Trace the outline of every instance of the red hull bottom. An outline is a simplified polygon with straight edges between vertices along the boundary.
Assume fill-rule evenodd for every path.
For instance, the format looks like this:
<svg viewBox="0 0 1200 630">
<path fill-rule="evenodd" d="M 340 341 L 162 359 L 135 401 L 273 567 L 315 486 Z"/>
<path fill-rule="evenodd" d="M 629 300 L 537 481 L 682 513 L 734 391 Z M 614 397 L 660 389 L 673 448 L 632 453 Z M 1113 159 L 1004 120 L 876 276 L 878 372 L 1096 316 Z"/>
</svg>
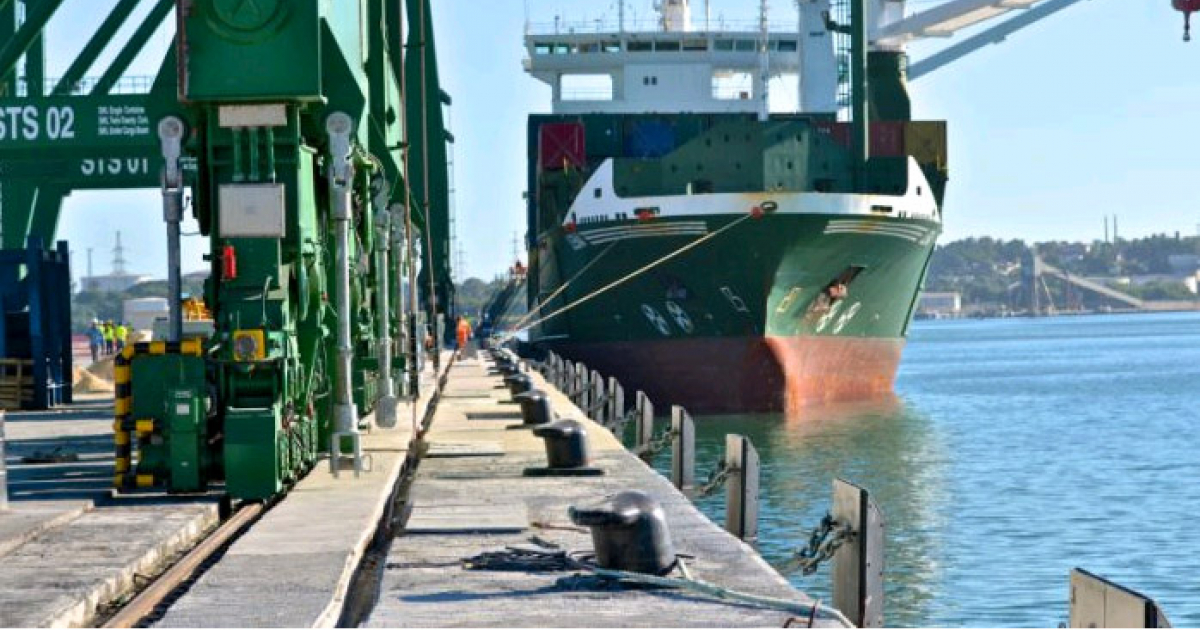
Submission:
<svg viewBox="0 0 1200 630">
<path fill-rule="evenodd" d="M 761 413 L 775 412 L 796 413 L 811 405 L 876 398 L 891 394 L 904 343 L 903 339 L 835 337 L 743 337 L 579 344 L 553 343 L 549 348 L 569 360 L 579 361 L 607 376 L 616 376 L 626 390 L 628 399 L 636 389 L 645 392 L 656 405 L 680 404 L 694 414 Z"/>
</svg>

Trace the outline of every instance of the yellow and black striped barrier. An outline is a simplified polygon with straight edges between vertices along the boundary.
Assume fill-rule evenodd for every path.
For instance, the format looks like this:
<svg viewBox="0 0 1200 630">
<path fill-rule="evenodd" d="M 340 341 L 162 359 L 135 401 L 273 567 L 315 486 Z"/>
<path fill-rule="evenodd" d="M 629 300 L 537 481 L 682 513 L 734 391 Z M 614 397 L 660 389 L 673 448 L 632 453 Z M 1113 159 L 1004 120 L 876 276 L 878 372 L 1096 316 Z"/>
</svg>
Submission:
<svg viewBox="0 0 1200 630">
<path fill-rule="evenodd" d="M 132 364 L 135 358 L 145 356 L 178 355 L 198 357 L 202 355 L 202 342 L 198 338 L 181 342 L 166 342 L 160 341 L 139 343 L 128 345 L 114 358 L 115 406 L 114 436 L 115 460 L 114 486 L 118 489 L 151 487 L 156 484 L 153 475 L 138 475 L 134 472 L 132 455 L 134 435 L 149 436 L 155 430 L 155 421 L 151 419 L 133 420 Z"/>
</svg>

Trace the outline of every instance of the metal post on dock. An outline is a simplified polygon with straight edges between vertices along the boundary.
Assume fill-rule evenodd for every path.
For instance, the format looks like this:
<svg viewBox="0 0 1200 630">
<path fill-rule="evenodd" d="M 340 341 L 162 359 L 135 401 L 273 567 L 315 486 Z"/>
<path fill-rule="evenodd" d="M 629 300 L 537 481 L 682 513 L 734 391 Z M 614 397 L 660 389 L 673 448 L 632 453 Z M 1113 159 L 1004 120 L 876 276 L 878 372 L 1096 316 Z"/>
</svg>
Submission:
<svg viewBox="0 0 1200 630">
<path fill-rule="evenodd" d="M 623 387 L 615 377 L 610 377 L 608 385 L 609 398 L 607 406 L 609 410 L 608 412 L 609 424 L 607 425 L 616 429 L 621 422 L 625 412 L 624 392 Z M 619 441 L 623 436 L 617 435 Z"/>
<path fill-rule="evenodd" d="M 0 409 L 0 511 L 8 509 L 8 480 L 5 459 L 6 455 L 5 446 L 5 412 Z"/>
<path fill-rule="evenodd" d="M 695 486 L 695 432 L 693 419 L 687 411 L 681 406 L 673 406 L 671 412 L 672 438 L 671 478 L 674 486 L 686 494 L 690 494 Z"/>
<path fill-rule="evenodd" d="M 654 405 L 643 391 L 638 391 L 636 395 L 636 448 L 642 450 L 652 441 L 654 429 Z M 646 453 L 641 456 L 645 460 L 651 458 L 652 454 Z"/>
<path fill-rule="evenodd" d="M 588 407 L 592 406 L 592 385 L 588 381 L 588 366 L 581 364 L 577 366 L 580 375 L 576 381 L 578 388 L 576 389 L 575 406 L 583 410 L 583 415 L 587 415 L 588 411 Z"/>
<path fill-rule="evenodd" d="M 750 439 L 742 435 L 730 434 L 726 436 L 725 457 L 725 466 L 729 472 L 726 483 L 726 530 L 744 541 L 751 542 L 757 540 L 758 528 L 760 466 L 759 456 Z"/>
<path fill-rule="evenodd" d="M 1170 628 L 1171 624 L 1159 606 L 1154 600 L 1139 593 L 1079 568 L 1074 568 L 1070 575 L 1070 603 L 1069 628 Z"/>
<path fill-rule="evenodd" d="M 833 481 L 833 509 L 831 514 L 835 523 L 848 525 L 854 533 L 853 537 L 838 548 L 833 557 L 832 580 L 833 605 L 859 628 L 883 628 L 884 519 L 883 514 L 865 489 L 840 479 Z"/>
<path fill-rule="evenodd" d="M 607 422 L 606 413 L 607 408 L 605 380 L 598 371 L 593 370 L 591 374 L 592 398 L 591 404 L 587 407 L 588 413 L 595 421 L 602 425 Z"/>
<path fill-rule="evenodd" d="M 570 398 L 571 390 L 571 386 L 573 385 L 575 376 L 575 364 L 571 361 L 565 361 L 563 365 L 563 373 L 559 383 L 556 384 L 556 387 Z"/>
</svg>

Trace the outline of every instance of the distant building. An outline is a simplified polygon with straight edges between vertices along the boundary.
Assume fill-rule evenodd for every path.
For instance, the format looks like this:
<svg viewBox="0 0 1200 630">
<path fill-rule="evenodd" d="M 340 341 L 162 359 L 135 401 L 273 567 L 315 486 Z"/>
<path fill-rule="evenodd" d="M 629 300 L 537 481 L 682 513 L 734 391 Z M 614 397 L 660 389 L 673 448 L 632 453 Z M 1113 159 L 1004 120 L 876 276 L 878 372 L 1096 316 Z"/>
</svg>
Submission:
<svg viewBox="0 0 1200 630">
<path fill-rule="evenodd" d="M 110 275 L 85 277 L 80 280 L 81 291 L 87 292 L 118 293 L 123 292 L 136 285 L 153 280 L 153 276 L 132 274 L 108 274 Z"/>
<path fill-rule="evenodd" d="M 927 317 L 939 318 L 946 317 L 959 317 L 962 312 L 962 301 L 960 292 L 923 292 L 918 300 L 917 314 Z"/>
<path fill-rule="evenodd" d="M 1174 273 L 1188 275 L 1193 274 L 1200 270 L 1200 255 L 1190 254 L 1182 255 L 1170 255 L 1168 258 L 1168 263 Z"/>
<path fill-rule="evenodd" d="M 168 301 L 164 298 L 142 298 L 125 300 L 123 309 L 124 321 L 130 325 L 134 330 L 152 330 L 156 319 L 168 317 Z"/>
</svg>

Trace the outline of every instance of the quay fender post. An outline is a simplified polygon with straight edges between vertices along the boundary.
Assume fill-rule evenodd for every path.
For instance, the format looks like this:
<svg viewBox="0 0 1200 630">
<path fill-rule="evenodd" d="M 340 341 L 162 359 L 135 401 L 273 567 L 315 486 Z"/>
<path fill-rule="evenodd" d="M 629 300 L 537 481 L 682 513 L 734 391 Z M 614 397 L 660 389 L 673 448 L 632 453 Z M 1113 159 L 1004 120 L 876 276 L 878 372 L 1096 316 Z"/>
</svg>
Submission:
<svg viewBox="0 0 1200 630">
<path fill-rule="evenodd" d="M 653 456 L 643 449 L 652 441 L 654 428 L 654 405 L 643 391 L 638 391 L 636 398 L 636 448 L 643 450 L 641 457 L 645 461 Z"/>
<path fill-rule="evenodd" d="M 695 486 L 695 431 L 693 419 L 687 411 L 681 406 L 673 406 L 671 412 L 672 436 L 671 480 L 674 486 L 686 495 L 690 496 Z"/>
<path fill-rule="evenodd" d="M 615 430 L 620 428 L 624 424 L 623 419 L 626 411 L 625 408 L 624 391 L 623 387 L 615 377 L 610 377 L 608 386 L 609 396 L 608 406 L 609 408 L 609 426 Z M 623 434 L 614 436 L 619 440 L 623 440 Z"/>
<path fill-rule="evenodd" d="M 586 413 L 590 399 L 588 369 L 586 365 L 579 363 L 577 366 L 577 387 L 575 390 L 575 405 Z"/>
<path fill-rule="evenodd" d="M 604 425 L 606 421 L 606 410 L 607 408 L 605 396 L 606 394 L 605 381 L 598 371 L 593 370 L 591 374 L 592 396 L 591 404 L 587 408 L 590 414 L 597 423 Z"/>
<path fill-rule="evenodd" d="M 1172 627 L 1165 614 L 1154 600 L 1142 594 L 1105 579 L 1083 569 L 1075 568 L 1070 572 L 1070 601 L 1069 628 L 1168 628 Z"/>
<path fill-rule="evenodd" d="M 0 410 L 0 512 L 4 511 L 8 509 L 8 480 L 5 459 L 6 455 L 5 446 L 5 434 L 4 430 L 5 420 L 5 411 Z"/>
<path fill-rule="evenodd" d="M 760 469 L 759 456 L 750 439 L 742 435 L 730 434 L 726 436 L 725 465 L 731 471 L 726 482 L 726 530 L 743 541 L 752 542 L 757 541 L 758 531 Z"/>
<path fill-rule="evenodd" d="M 832 579 L 833 605 L 859 628 L 883 628 L 884 591 L 883 586 L 884 558 L 884 516 L 866 489 L 836 478 L 833 483 L 833 504 L 832 517 L 836 523 L 849 524 L 856 536 L 837 549 L 833 558 Z"/>
</svg>

